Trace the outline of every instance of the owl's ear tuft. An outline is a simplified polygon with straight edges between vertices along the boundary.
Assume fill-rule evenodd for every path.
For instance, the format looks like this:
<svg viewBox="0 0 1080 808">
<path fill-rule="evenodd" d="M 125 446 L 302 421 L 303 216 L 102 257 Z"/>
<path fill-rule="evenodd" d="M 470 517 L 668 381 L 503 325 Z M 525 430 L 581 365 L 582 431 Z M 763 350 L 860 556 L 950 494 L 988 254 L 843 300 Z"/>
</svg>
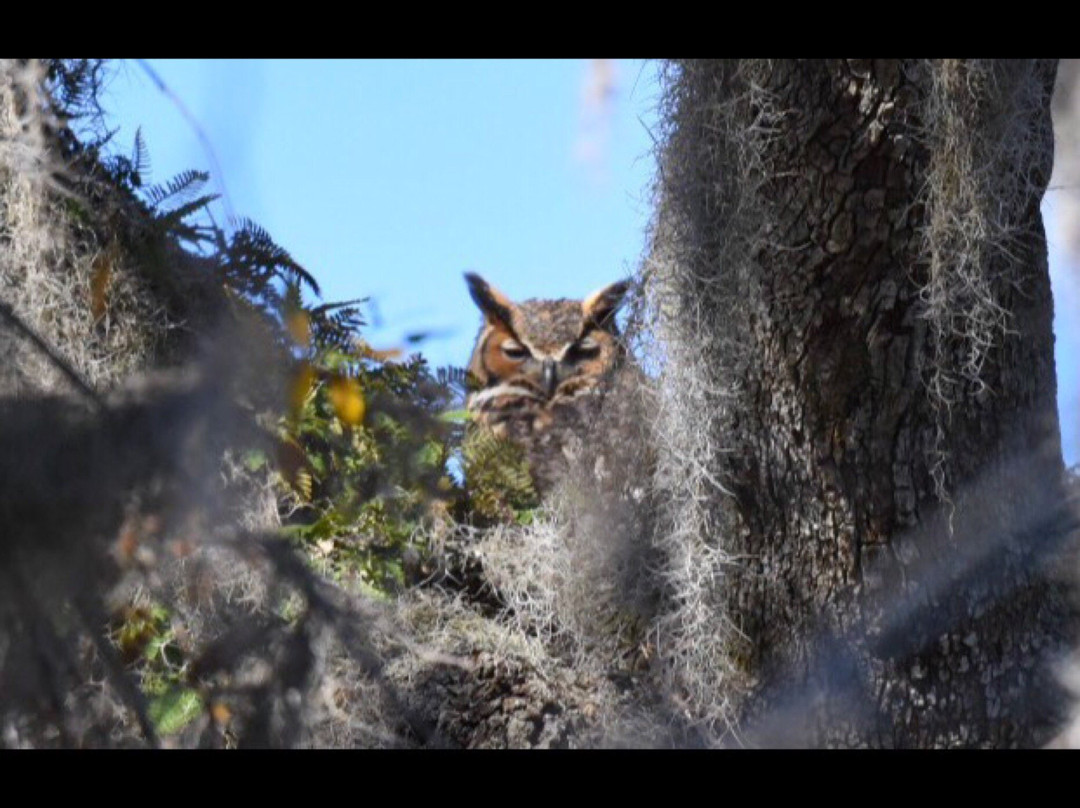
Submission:
<svg viewBox="0 0 1080 808">
<path fill-rule="evenodd" d="M 601 288 L 588 296 L 582 303 L 583 316 L 586 321 L 602 327 L 606 326 L 622 304 L 631 284 L 627 281 L 620 281 Z"/>
<path fill-rule="evenodd" d="M 508 298 L 492 286 L 478 274 L 469 272 L 464 275 L 468 285 L 471 297 L 482 312 L 489 323 L 501 323 L 507 327 L 512 329 L 512 317 L 513 305 Z"/>
</svg>

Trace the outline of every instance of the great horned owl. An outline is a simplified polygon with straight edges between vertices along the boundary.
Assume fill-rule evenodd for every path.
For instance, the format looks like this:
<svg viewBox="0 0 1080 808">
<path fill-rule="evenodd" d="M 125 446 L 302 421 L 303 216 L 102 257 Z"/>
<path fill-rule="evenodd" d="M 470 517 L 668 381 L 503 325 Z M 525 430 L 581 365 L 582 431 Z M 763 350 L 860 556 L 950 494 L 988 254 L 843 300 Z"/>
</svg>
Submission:
<svg viewBox="0 0 1080 808">
<path fill-rule="evenodd" d="M 617 282 L 599 289 L 583 300 L 527 300 L 516 304 L 476 274 L 465 275 L 472 297 L 484 316 L 468 370 L 477 387 L 466 403 L 475 420 L 495 435 L 524 449 L 536 488 L 542 494 L 551 487 L 578 444 L 579 448 L 596 418 L 604 395 L 627 365 L 627 354 L 617 328 L 615 315 L 628 290 L 628 282 Z"/>
</svg>

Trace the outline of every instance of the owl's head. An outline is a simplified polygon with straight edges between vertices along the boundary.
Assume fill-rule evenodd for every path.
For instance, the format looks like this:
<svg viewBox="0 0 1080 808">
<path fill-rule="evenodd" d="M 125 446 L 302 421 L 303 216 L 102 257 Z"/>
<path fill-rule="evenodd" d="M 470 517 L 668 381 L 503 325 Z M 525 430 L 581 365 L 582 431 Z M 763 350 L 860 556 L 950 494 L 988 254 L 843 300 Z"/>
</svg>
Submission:
<svg viewBox="0 0 1080 808">
<path fill-rule="evenodd" d="M 484 320 L 468 369 L 483 389 L 478 396 L 520 396 L 547 402 L 560 400 L 596 386 L 623 359 L 624 349 L 618 334 L 615 315 L 629 288 L 628 282 L 617 282 L 601 288 L 582 300 L 530 300 L 514 303 L 476 274 L 468 272 L 465 276 L 473 299 L 482 312 Z"/>
</svg>

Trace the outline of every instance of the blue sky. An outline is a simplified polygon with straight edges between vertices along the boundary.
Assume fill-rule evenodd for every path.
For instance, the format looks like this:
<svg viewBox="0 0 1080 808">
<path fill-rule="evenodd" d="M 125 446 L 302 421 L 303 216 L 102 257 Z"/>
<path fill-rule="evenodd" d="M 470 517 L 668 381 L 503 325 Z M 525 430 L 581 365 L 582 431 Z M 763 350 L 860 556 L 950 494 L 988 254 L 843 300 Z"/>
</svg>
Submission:
<svg viewBox="0 0 1080 808">
<path fill-rule="evenodd" d="M 319 280 L 327 301 L 371 296 L 379 319 L 367 336 L 378 347 L 402 346 L 405 335 L 422 330 L 434 335 L 419 346 L 433 364 L 465 364 L 480 321 L 461 276 L 465 270 L 477 271 L 512 297 L 580 297 L 633 271 L 641 255 L 649 213 L 648 188 L 654 169 L 647 123 L 656 93 L 651 68 L 626 60 L 599 71 L 609 93 L 596 93 L 597 69 L 590 61 L 434 62 L 416 61 L 304 62 L 187 61 L 149 60 L 152 67 L 202 126 L 220 164 L 231 209 L 258 222 Z M 111 82 L 105 105 L 124 149 L 141 125 L 151 157 L 152 180 L 161 182 L 184 168 L 212 169 L 211 159 L 181 113 L 134 62 L 127 62 Z"/>
<path fill-rule="evenodd" d="M 1080 464 L 1080 265 L 1075 254 L 1071 254 L 1065 247 L 1065 240 L 1054 203 L 1055 190 L 1050 189 L 1043 206 L 1049 250 L 1050 273 L 1055 305 L 1054 327 L 1055 333 L 1055 354 L 1058 384 L 1058 402 L 1064 459 L 1068 465 Z"/>
<path fill-rule="evenodd" d="M 149 60 L 149 64 L 198 122 L 213 147 L 232 211 L 257 221 L 320 281 L 326 301 L 370 296 L 376 305 L 368 338 L 378 348 L 402 347 L 411 332 L 431 333 L 419 347 L 434 365 L 466 364 L 479 319 L 462 279 L 464 270 L 478 271 L 512 297 L 582 297 L 596 288 L 633 272 L 642 256 L 650 210 L 649 187 L 654 171 L 651 136 L 657 93 L 655 66 L 630 60 L 522 61 L 327 61 Z M 136 62 L 120 62 L 103 101 L 119 147 L 128 150 L 140 125 L 151 156 L 151 181 L 160 182 L 190 167 L 214 171 L 211 158 L 177 105 L 160 91 Z M 1048 219 L 1055 296 L 1060 409 L 1066 462 L 1080 462 L 1080 326 L 1080 271 L 1055 247 L 1053 216 Z"/>
</svg>

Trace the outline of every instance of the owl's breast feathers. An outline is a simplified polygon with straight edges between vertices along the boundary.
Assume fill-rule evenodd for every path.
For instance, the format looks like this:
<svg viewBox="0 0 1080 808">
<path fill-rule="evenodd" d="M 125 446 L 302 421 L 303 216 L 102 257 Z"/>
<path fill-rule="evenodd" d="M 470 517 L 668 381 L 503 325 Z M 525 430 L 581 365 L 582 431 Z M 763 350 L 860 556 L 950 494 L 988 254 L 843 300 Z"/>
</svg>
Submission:
<svg viewBox="0 0 1080 808">
<path fill-rule="evenodd" d="M 537 435 L 550 429 L 554 424 L 567 425 L 568 417 L 579 413 L 586 400 L 592 398 L 597 389 L 596 379 L 583 380 L 569 389 L 566 384 L 561 387 L 558 395 L 549 399 L 530 387 L 508 383 L 500 384 L 475 392 L 468 398 L 467 407 L 477 422 L 491 430 L 499 437 L 521 442 L 527 441 Z"/>
</svg>

